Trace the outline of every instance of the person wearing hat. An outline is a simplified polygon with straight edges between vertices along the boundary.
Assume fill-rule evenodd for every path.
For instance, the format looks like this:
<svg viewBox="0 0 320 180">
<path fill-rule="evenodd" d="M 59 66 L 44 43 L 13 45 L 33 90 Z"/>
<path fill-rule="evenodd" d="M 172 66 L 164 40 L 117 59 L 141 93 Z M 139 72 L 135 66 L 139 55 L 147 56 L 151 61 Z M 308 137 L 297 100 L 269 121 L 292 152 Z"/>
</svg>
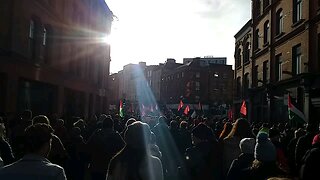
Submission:
<svg viewBox="0 0 320 180">
<path fill-rule="evenodd" d="M 107 180 L 163 180 L 162 164 L 159 158 L 152 156 L 148 147 L 150 142 L 151 134 L 150 127 L 145 123 L 138 121 L 128 126 L 124 137 L 126 144 L 124 148 L 115 156 L 112 159 L 109 165 L 106 177 Z"/>
<path fill-rule="evenodd" d="M 196 127 L 192 129 L 191 136 L 193 147 L 188 148 L 186 151 L 185 156 L 186 171 L 190 180 L 207 179 L 220 179 L 221 170 L 218 156 L 219 154 L 218 144 L 216 139 L 211 128 L 204 124 L 200 122 Z"/>
<path fill-rule="evenodd" d="M 251 167 L 248 168 L 243 170 L 240 175 L 238 179 L 255 180 L 263 180 L 271 177 L 275 177 L 284 176 L 285 174 L 278 166 L 276 160 L 277 155 L 276 154 L 276 149 L 274 145 L 269 138 L 268 132 L 264 131 L 260 131 L 257 136 L 256 141 L 256 143 L 254 151 L 254 160 Z"/>
<path fill-rule="evenodd" d="M 26 154 L 19 160 L 15 162 L 0 169 L 0 179 L 8 180 L 33 179 L 60 180 L 66 180 L 66 176 L 63 168 L 58 165 L 51 163 L 47 158 L 51 149 L 51 143 L 53 134 L 53 130 L 50 125 L 42 123 L 38 123 L 30 126 L 26 129 L 24 134 L 25 140 L 24 144 Z"/>
<path fill-rule="evenodd" d="M 227 175 L 227 179 L 230 180 L 237 179 L 241 170 L 247 168 L 251 166 L 254 159 L 254 153 L 255 143 L 255 139 L 253 138 L 243 138 L 240 142 L 239 146 L 241 151 L 241 153 L 238 158 L 234 159 L 231 165 Z"/>
</svg>

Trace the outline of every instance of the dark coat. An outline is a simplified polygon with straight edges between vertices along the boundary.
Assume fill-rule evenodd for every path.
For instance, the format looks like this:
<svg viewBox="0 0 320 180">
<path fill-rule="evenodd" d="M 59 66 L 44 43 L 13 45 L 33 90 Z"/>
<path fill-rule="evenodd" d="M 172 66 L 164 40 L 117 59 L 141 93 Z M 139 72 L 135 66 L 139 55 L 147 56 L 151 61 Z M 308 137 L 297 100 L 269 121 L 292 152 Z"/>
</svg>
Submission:
<svg viewBox="0 0 320 180">
<path fill-rule="evenodd" d="M 319 168 L 320 152 L 320 144 L 317 144 L 316 146 L 307 152 L 303 159 L 303 160 L 300 172 L 300 179 L 303 180 L 316 179 L 320 179 L 320 173 L 318 172 Z"/>
<path fill-rule="evenodd" d="M 239 175 L 241 171 L 242 170 L 251 166 L 254 159 L 254 158 L 253 154 L 249 154 L 241 153 L 237 159 L 233 160 L 233 161 L 230 167 L 227 175 L 227 179 L 230 180 L 234 180 L 238 179 Z"/>
<path fill-rule="evenodd" d="M 311 149 L 312 147 L 312 142 L 315 135 L 315 133 L 310 133 L 308 132 L 307 134 L 299 138 L 299 139 L 296 146 L 295 157 L 295 161 L 298 169 L 300 169 L 303 158 L 307 151 Z"/>
<path fill-rule="evenodd" d="M 108 165 L 112 157 L 117 153 L 124 147 L 125 143 L 119 133 L 111 129 L 99 129 L 91 136 L 87 144 L 87 148 L 89 149 L 91 158 L 90 165 L 90 171 L 93 173 L 100 173 L 105 175 L 107 172 Z"/>
<path fill-rule="evenodd" d="M 221 178 L 220 174 L 221 172 L 219 156 L 219 149 L 217 145 L 217 143 L 206 142 L 202 142 L 192 147 L 187 149 L 186 154 L 186 168 L 188 175 L 189 178 L 190 176 L 190 180 L 197 180 L 204 179 L 208 180 L 215 179 L 219 179 Z"/>
<path fill-rule="evenodd" d="M 252 167 L 245 169 L 242 170 L 241 173 L 237 179 L 242 180 L 263 180 L 267 179 L 271 177 L 284 177 L 285 175 L 285 173 L 280 169 L 278 167 L 276 163 L 277 162 L 268 162 L 260 165 L 259 167 L 253 168 Z"/>
</svg>

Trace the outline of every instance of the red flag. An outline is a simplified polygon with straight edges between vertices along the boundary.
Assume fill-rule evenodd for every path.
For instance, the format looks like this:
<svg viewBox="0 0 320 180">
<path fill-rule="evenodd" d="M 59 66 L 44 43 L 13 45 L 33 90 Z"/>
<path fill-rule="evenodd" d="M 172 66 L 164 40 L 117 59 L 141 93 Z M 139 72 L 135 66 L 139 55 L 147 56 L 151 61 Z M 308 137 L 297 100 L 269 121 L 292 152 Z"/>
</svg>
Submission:
<svg viewBox="0 0 320 180">
<path fill-rule="evenodd" d="M 240 113 L 244 115 L 245 117 L 247 114 L 247 110 L 245 101 L 243 99 L 242 105 L 240 111 Z"/>
<path fill-rule="evenodd" d="M 184 105 L 181 99 L 178 107 L 178 111 L 180 111 L 180 110 L 183 106 Z"/>
<path fill-rule="evenodd" d="M 187 115 L 188 115 L 188 114 L 190 110 L 189 105 L 187 105 L 184 111 L 184 114 Z"/>
</svg>

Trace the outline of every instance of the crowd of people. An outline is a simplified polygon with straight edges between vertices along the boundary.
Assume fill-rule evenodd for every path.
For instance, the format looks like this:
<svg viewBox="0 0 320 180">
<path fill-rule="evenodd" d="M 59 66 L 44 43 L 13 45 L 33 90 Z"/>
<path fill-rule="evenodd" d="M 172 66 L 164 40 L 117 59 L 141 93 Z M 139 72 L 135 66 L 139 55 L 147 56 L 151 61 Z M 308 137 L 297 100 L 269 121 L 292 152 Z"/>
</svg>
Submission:
<svg viewBox="0 0 320 180">
<path fill-rule="evenodd" d="M 86 120 L 79 118 L 69 119 L 65 121 L 55 116 L 38 115 L 34 116 L 30 110 L 26 110 L 15 118 L 0 117 L 0 179 L 35 179 L 62 180 L 67 179 L 78 180 L 203 180 L 232 180 L 299 179 L 303 180 L 314 179 L 320 179 L 320 175 L 316 171 L 320 156 L 320 141 L 319 124 L 309 124 L 293 127 L 286 123 L 270 123 L 254 122 L 250 123 L 244 117 L 236 120 L 207 118 L 199 116 L 193 118 L 176 116 L 138 117 L 129 116 L 122 118 L 118 114 L 110 115 L 102 114 Z"/>
</svg>

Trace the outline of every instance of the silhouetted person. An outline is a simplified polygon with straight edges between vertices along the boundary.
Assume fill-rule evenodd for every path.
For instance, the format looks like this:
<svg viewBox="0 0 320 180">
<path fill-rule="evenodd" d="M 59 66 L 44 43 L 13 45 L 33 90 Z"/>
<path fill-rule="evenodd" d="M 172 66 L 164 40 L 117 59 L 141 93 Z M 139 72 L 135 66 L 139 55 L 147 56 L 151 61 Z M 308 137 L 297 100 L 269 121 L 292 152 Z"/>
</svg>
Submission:
<svg viewBox="0 0 320 180">
<path fill-rule="evenodd" d="M 51 148 L 51 143 L 53 134 L 53 130 L 50 125 L 40 123 L 28 127 L 25 132 L 25 149 L 26 155 L 21 159 L 14 163 L 4 167 L 5 168 L 0 169 L 0 179 L 20 180 L 20 179 L 29 180 L 37 179 L 54 180 L 65 180 L 66 178 L 65 173 L 63 168 L 55 164 L 52 164 L 47 158 Z"/>
<path fill-rule="evenodd" d="M 103 115 L 99 116 L 99 121 L 102 121 L 102 129 L 98 129 L 90 138 L 87 144 L 91 158 L 90 164 L 89 166 L 89 170 L 91 174 L 91 178 L 94 180 L 105 180 L 107 171 L 108 165 L 112 157 L 118 153 L 124 146 L 125 144 L 122 138 L 119 133 L 114 130 L 114 126 L 113 119 L 109 116 Z"/>
<path fill-rule="evenodd" d="M 270 140 L 267 133 L 263 132 L 259 132 L 257 136 L 254 154 L 254 160 L 251 167 L 243 170 L 237 179 L 242 180 L 264 180 L 268 178 L 273 177 L 285 176 L 285 174 L 278 166 L 276 162 L 276 148 L 272 142 Z"/>
<path fill-rule="evenodd" d="M 251 166 L 254 159 L 254 153 L 255 143 L 255 139 L 253 138 L 245 138 L 241 140 L 239 145 L 241 150 L 241 155 L 240 153 L 239 157 L 234 160 L 233 161 L 229 169 L 227 176 L 227 180 L 237 180 L 242 170 Z"/>
<path fill-rule="evenodd" d="M 187 176 L 184 176 L 183 179 L 198 180 L 203 179 L 207 180 L 212 179 L 220 179 L 221 166 L 219 158 L 219 153 L 218 144 L 216 139 L 211 128 L 202 123 L 201 123 L 194 128 L 193 129 L 191 134 L 193 146 L 187 149 L 185 155 L 186 170 Z"/>
<path fill-rule="evenodd" d="M 145 123 L 139 122 L 134 122 L 133 124 L 129 125 L 125 133 L 125 139 L 126 145 L 111 161 L 109 165 L 107 176 L 107 180 L 163 180 L 162 167 L 161 161 L 158 158 L 151 155 L 148 146 L 151 134 L 149 126 Z"/>
<path fill-rule="evenodd" d="M 307 127 L 307 132 L 304 136 L 300 137 L 297 143 L 296 147 L 295 156 L 295 160 L 297 169 L 300 169 L 301 167 L 301 165 L 302 159 L 305 154 L 308 150 L 312 148 L 312 141 L 314 137 L 318 131 L 318 124 L 308 124 Z"/>
<path fill-rule="evenodd" d="M 52 163 L 57 164 L 63 167 L 65 167 L 65 163 L 68 157 L 67 152 L 64 146 L 59 137 L 52 133 L 52 142 L 51 151 L 48 157 L 48 158 Z M 35 116 L 32 120 L 32 124 L 37 124 L 42 123 L 50 125 L 50 121 L 49 120 L 46 116 L 42 115 L 37 115 L 39 116 Z"/>
<path fill-rule="evenodd" d="M 320 134 L 316 134 L 312 142 L 312 148 L 308 151 L 307 152 L 303 159 L 300 174 L 300 179 L 303 180 L 316 179 L 320 179 L 319 167 L 320 153 Z"/>
</svg>

